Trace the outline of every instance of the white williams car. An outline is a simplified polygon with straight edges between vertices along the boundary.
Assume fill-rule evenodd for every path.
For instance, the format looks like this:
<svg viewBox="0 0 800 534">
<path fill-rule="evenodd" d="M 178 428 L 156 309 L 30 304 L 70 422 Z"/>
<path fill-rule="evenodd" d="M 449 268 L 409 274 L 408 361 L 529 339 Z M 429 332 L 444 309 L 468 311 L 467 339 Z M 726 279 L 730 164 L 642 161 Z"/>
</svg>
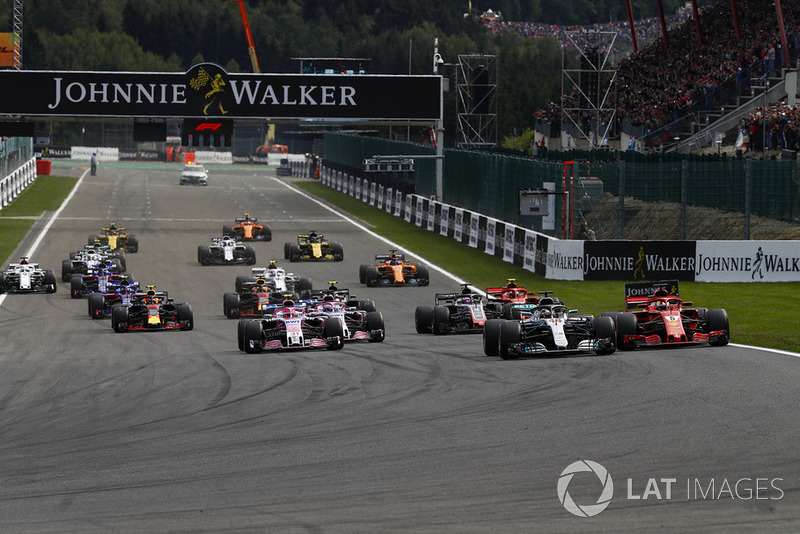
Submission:
<svg viewBox="0 0 800 534">
<path fill-rule="evenodd" d="M 252 246 L 246 245 L 236 241 L 231 237 L 227 236 L 212 238 L 211 246 L 198 246 L 198 262 L 202 265 L 246 264 L 250 265 L 255 264 L 256 260 L 255 250 Z"/>
<path fill-rule="evenodd" d="M 45 270 L 40 268 L 38 263 L 33 263 L 29 262 L 27 257 L 22 257 L 19 263 L 10 263 L 8 269 L 0 273 L 0 293 L 9 292 L 41 292 L 52 293 L 57 290 L 57 285 L 54 271 L 49 269 Z"/>
<path fill-rule="evenodd" d="M 180 178 L 180 185 L 196 185 L 207 186 L 208 174 L 207 170 L 202 165 L 191 163 L 185 165 Z"/>
</svg>

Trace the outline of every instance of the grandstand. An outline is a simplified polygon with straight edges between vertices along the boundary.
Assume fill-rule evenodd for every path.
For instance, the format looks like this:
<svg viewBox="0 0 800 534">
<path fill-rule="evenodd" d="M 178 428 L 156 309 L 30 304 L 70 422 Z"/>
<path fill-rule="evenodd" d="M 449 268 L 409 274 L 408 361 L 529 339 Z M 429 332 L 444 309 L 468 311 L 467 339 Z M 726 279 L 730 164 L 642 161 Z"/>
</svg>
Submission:
<svg viewBox="0 0 800 534">
<path fill-rule="evenodd" d="M 797 75 L 795 70 L 800 49 L 800 0 L 757 0 L 741 1 L 717 0 L 715 4 L 701 8 L 696 25 L 692 12 L 675 22 L 664 41 L 651 32 L 649 42 L 638 52 L 620 60 L 614 73 L 613 94 L 606 100 L 614 106 L 613 124 L 597 124 L 589 135 L 574 125 L 598 123 L 596 114 L 566 117 L 564 113 L 587 113 L 569 101 L 576 96 L 567 92 L 560 101 L 537 113 L 537 141 L 546 136 L 550 148 L 584 148 L 598 146 L 622 149 L 629 146 L 640 151 L 694 151 L 720 143 L 731 144 L 736 142 L 739 132 L 748 131 L 750 142 L 742 149 L 797 148 L 794 121 L 785 117 L 796 113 Z M 503 31 L 531 27 L 499 21 L 489 31 Z M 535 26 L 528 36 L 535 37 L 554 32 L 554 28 Z M 598 131 L 612 132 L 611 142 L 598 144 Z M 776 128 L 782 131 L 774 145 L 772 133 Z M 616 28 L 620 36 L 631 32 Z"/>
</svg>

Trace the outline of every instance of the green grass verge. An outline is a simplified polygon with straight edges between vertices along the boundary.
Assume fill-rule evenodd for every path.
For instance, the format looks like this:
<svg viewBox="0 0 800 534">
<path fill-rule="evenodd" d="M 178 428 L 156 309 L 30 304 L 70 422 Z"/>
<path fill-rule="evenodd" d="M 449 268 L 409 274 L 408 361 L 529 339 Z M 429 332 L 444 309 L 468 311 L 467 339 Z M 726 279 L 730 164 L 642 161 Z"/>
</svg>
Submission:
<svg viewBox="0 0 800 534">
<path fill-rule="evenodd" d="M 0 259 L 7 259 L 30 229 L 36 218 L 40 216 L 46 211 L 56 211 L 77 182 L 77 178 L 53 176 L 39 176 L 32 184 L 7 206 L 0 211 Z"/>
<path fill-rule="evenodd" d="M 623 281 L 606 281 L 598 282 L 549 280 L 479 251 L 423 229 L 319 183 L 310 181 L 295 183 L 298 187 L 338 207 L 371 226 L 375 232 L 403 246 L 480 288 L 503 285 L 509 277 L 533 291 L 551 290 L 571 307 L 577 307 L 581 312 L 598 314 L 604 311 L 623 310 Z M 681 297 L 699 306 L 711 308 L 725 308 L 729 314 L 732 342 L 800 352 L 800 330 L 797 326 L 797 318 L 800 314 L 800 300 L 794 297 L 800 293 L 800 283 L 716 283 L 680 282 Z"/>
</svg>

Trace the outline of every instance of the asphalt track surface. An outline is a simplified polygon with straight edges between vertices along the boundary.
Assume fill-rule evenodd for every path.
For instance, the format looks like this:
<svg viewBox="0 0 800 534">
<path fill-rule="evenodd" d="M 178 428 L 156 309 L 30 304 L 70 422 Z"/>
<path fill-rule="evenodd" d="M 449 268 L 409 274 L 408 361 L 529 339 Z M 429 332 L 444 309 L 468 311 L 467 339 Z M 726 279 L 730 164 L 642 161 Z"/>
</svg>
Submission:
<svg viewBox="0 0 800 534">
<path fill-rule="evenodd" d="M 800 526 L 800 426 L 798 422 L 800 359 L 732 346 L 617 353 L 610 355 L 504 361 L 483 356 L 480 336 L 418 336 L 413 327 L 414 306 L 431 303 L 435 292 L 453 290 L 455 282 L 434 271 L 429 288 L 369 289 L 358 283 L 358 266 L 388 246 L 275 179 L 273 170 L 246 167 L 212 169 L 209 187 L 179 187 L 177 166 L 106 166 L 95 177 L 87 176 L 37 247 L 33 260 L 59 271 L 60 262 L 103 225 L 115 220 L 140 236 L 140 253 L 128 255 L 128 268 L 142 283 L 151 283 L 193 306 L 196 325 L 192 332 L 113 333 L 108 320 L 89 319 L 86 300 L 72 300 L 64 284 L 52 295 L 9 295 L 0 305 L 0 532 L 490 532 L 797 531 Z M 387 324 L 386 342 L 349 344 L 342 350 L 246 354 L 236 349 L 236 323 L 222 316 L 222 295 L 248 267 L 201 267 L 195 250 L 245 211 L 271 224 L 274 241 L 256 244 L 258 264 L 283 257 L 283 242 L 312 227 L 344 244 L 345 262 L 288 265 L 320 287 L 332 279 L 362 297 L 374 299 Z M 588 518 L 575 517 L 561 505 L 556 487 L 562 470 L 579 459 L 603 464 L 614 481 L 613 499 L 601 514 Z M 568 486 L 569 496 L 580 505 L 596 504 L 603 485 L 593 473 L 577 473 Z M 80 177 L 86 167 L 59 162 L 53 173 Z M 49 220 L 40 220 L 18 251 L 26 252 Z"/>
</svg>

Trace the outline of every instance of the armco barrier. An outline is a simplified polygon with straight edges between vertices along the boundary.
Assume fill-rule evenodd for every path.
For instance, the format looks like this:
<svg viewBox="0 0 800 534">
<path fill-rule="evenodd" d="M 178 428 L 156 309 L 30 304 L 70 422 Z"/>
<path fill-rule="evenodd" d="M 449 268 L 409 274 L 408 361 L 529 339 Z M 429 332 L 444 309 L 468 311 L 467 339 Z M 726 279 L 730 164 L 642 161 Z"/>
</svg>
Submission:
<svg viewBox="0 0 800 534">
<path fill-rule="evenodd" d="M 0 210 L 6 206 L 24 190 L 31 183 L 37 178 L 36 165 L 36 157 L 31 159 L 4 178 L 0 179 Z"/>
<path fill-rule="evenodd" d="M 800 241 L 595 241 L 563 240 L 458 207 L 446 204 L 415 194 L 404 194 L 323 166 L 320 181 L 324 184 L 386 211 L 416 226 L 449 238 L 550 279 L 569 280 L 616 280 L 627 281 L 669 279 L 711 282 L 800 282 Z"/>
</svg>

